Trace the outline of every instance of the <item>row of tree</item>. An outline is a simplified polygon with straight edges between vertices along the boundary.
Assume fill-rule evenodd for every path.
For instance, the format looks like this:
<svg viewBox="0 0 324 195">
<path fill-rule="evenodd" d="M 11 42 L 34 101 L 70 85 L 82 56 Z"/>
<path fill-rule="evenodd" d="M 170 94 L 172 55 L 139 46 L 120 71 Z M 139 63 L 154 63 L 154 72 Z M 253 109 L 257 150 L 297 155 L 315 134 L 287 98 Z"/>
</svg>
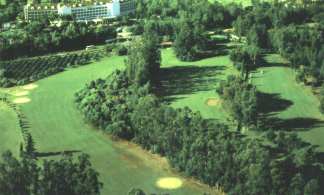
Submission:
<svg viewBox="0 0 324 195">
<path fill-rule="evenodd" d="M 2 159 L 0 165 L 0 193 L 7 195 L 64 195 L 99 195 L 102 185 L 98 178 L 98 173 L 93 169 L 89 160 L 89 156 L 84 154 L 78 156 L 77 160 L 73 159 L 72 156 L 66 155 L 61 160 L 55 160 L 43 161 L 43 163 L 39 163 L 28 155 L 24 155 L 19 159 L 15 158 L 10 152 L 6 152 L 2 155 Z"/>
<path fill-rule="evenodd" d="M 0 2 L 0 30 L 4 23 L 15 21 L 19 14 L 22 13 L 23 7 L 26 3 L 28 1 L 24 0 L 11 0 L 9 1 L 4 1 L 7 3 L 4 5 L 3 6 Z"/>
<path fill-rule="evenodd" d="M 45 18 L 42 20 L 18 24 L 16 28 L 0 33 L 0 60 L 4 60 L 13 59 L 18 57 L 42 55 L 59 51 L 65 51 L 83 49 L 87 45 L 103 43 L 108 39 L 116 38 L 116 29 L 107 25 L 100 25 L 80 23 L 72 21 L 61 21 L 61 23 L 56 25 L 50 23 L 49 19 Z"/>
<path fill-rule="evenodd" d="M 86 119 L 106 132 L 118 137 L 132 141 L 153 152 L 167 157 L 172 166 L 190 176 L 195 177 L 212 186 L 219 185 L 223 187 L 225 191 L 232 194 L 319 194 L 321 190 L 319 184 L 323 182 L 323 173 L 314 147 L 309 146 L 298 139 L 296 134 L 274 133 L 269 141 L 272 145 L 263 145 L 263 140 L 249 139 L 221 124 L 204 120 L 199 113 L 192 112 L 189 108 L 175 109 L 163 104 L 153 94 L 149 93 L 149 87 L 135 85 L 128 79 L 125 72 L 118 72 L 103 80 L 93 81 L 76 95 L 76 103 Z"/>
<path fill-rule="evenodd" d="M 223 124 L 203 119 L 199 112 L 194 112 L 188 108 L 175 109 L 163 103 L 154 95 L 150 91 L 150 85 L 142 82 L 128 72 L 150 72 L 150 66 L 145 65 L 151 57 L 140 58 L 147 47 L 135 42 L 137 50 L 130 50 L 126 71 L 118 71 L 104 79 L 92 81 L 76 94 L 76 105 L 84 115 L 85 119 L 107 132 L 117 137 L 133 141 L 151 152 L 166 156 L 173 167 L 189 176 L 192 176 L 212 186 L 221 185 L 228 194 L 308 194 L 319 194 L 322 189 L 320 185 L 323 181 L 324 172 L 320 169 L 322 165 L 317 157 L 316 147 L 304 143 L 293 133 L 277 133 L 271 132 L 262 140 L 248 138 Z M 256 117 L 255 107 L 256 103 L 255 96 L 255 88 L 242 79 L 238 78 L 232 78 L 223 83 L 219 90 L 231 101 L 235 103 L 233 110 L 242 124 L 253 123 Z M 231 87 L 233 79 L 235 84 Z M 154 71 L 152 77 L 156 76 Z M 134 52 L 139 52 L 135 56 Z M 151 52 L 155 54 L 159 52 Z"/>
</svg>

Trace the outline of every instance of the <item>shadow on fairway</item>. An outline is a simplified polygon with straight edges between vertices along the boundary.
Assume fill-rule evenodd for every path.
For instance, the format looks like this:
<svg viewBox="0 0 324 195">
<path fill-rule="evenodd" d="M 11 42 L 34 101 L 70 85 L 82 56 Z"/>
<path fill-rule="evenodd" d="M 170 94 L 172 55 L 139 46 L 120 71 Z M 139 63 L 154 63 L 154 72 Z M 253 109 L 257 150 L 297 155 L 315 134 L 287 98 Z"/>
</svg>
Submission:
<svg viewBox="0 0 324 195">
<path fill-rule="evenodd" d="M 268 124 L 266 126 L 275 130 L 294 131 L 305 131 L 311 128 L 315 128 L 322 127 L 324 126 L 324 121 L 318 120 L 320 119 L 313 118 L 299 117 L 287 119 L 284 119 L 276 117 L 272 117 L 265 119 L 264 124 Z"/>
<path fill-rule="evenodd" d="M 158 86 L 155 90 L 158 95 L 162 97 L 167 101 L 171 101 L 182 97 L 171 97 L 178 95 L 185 95 L 194 93 L 202 91 L 207 91 L 211 90 L 216 89 L 216 84 L 220 79 L 217 78 L 217 76 L 221 75 L 223 70 L 227 68 L 224 66 L 211 66 L 205 67 L 191 66 L 187 66 L 183 67 L 179 66 L 178 67 L 164 68 L 161 69 L 160 78 L 159 77 L 160 82 Z"/>
<path fill-rule="evenodd" d="M 79 150 L 64 150 L 66 151 L 52 152 L 36 152 L 36 157 L 40 158 L 43 157 L 57 156 L 62 155 L 73 155 L 71 154 L 82 152 Z"/>
<path fill-rule="evenodd" d="M 258 112 L 268 116 L 275 114 L 275 113 L 283 111 L 287 109 L 294 104 L 292 101 L 284 99 L 280 97 L 280 94 L 276 93 L 273 94 L 261 92 L 258 92 L 258 110 L 259 108 Z"/>
<path fill-rule="evenodd" d="M 264 54 L 262 55 L 261 64 L 263 65 L 259 67 L 285 67 L 289 66 L 288 62 L 273 62 L 268 59 L 267 60 L 267 56 L 270 54 Z"/>
</svg>

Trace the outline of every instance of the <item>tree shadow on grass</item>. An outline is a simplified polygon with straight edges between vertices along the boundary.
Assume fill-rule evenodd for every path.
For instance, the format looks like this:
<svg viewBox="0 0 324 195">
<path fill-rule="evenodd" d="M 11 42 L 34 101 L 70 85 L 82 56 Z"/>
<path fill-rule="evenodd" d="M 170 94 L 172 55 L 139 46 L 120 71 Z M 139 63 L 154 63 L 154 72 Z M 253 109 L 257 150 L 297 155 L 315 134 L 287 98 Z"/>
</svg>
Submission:
<svg viewBox="0 0 324 195">
<path fill-rule="evenodd" d="M 259 67 L 288 67 L 289 65 L 289 63 L 287 62 L 271 62 L 268 60 L 266 58 L 268 54 L 263 54 L 261 60 L 261 64 L 263 65 Z"/>
<path fill-rule="evenodd" d="M 270 117 L 264 120 L 265 127 L 271 128 L 275 130 L 294 131 L 305 131 L 309 129 L 314 128 L 323 127 L 324 125 L 324 121 L 314 118 L 300 117 L 285 119 L 284 119 L 277 117 Z"/>
<path fill-rule="evenodd" d="M 178 67 L 162 68 L 160 73 L 159 80 L 160 81 L 158 85 L 155 89 L 156 93 L 166 101 L 171 101 L 175 98 L 180 98 L 171 96 L 192 94 L 201 91 L 207 91 L 216 89 L 216 84 L 220 79 L 217 78 L 217 76 L 221 75 L 226 68 L 226 66 L 210 66 L 206 67 L 190 66 L 176 66 Z"/>
<path fill-rule="evenodd" d="M 291 100 L 284 99 L 279 96 L 281 95 L 276 93 L 272 94 L 262 92 L 258 92 L 258 111 L 261 115 L 259 116 L 262 121 L 263 127 L 270 128 L 276 130 L 293 131 L 295 130 L 300 131 L 304 131 L 313 128 L 320 127 L 324 126 L 324 121 L 314 118 L 304 117 L 300 117 L 284 119 L 274 116 L 274 115 L 287 109 L 294 104 Z"/>
<path fill-rule="evenodd" d="M 65 151 L 51 152 L 36 152 L 36 157 L 40 158 L 43 157 L 59 156 L 60 155 L 73 155 L 71 154 L 82 152 L 79 150 L 63 150 Z"/>
<path fill-rule="evenodd" d="M 280 94 L 276 93 L 273 94 L 261 92 L 258 92 L 258 112 L 264 115 L 269 116 L 275 114 L 275 113 L 283 111 L 287 109 L 294 104 L 293 103 L 293 102 L 289 100 L 284 99 L 280 97 Z"/>
</svg>

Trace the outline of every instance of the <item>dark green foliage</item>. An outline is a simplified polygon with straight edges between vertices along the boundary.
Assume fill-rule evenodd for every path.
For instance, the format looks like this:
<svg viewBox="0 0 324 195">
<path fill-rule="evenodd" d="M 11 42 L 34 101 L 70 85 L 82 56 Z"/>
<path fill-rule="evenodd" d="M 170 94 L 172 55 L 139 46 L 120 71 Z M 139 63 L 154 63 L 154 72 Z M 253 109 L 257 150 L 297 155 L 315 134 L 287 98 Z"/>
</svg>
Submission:
<svg viewBox="0 0 324 195">
<path fill-rule="evenodd" d="M 320 195 L 321 191 L 320 192 L 320 187 L 318 181 L 315 179 L 313 179 L 309 181 L 306 185 L 304 191 L 304 195 Z"/>
<path fill-rule="evenodd" d="M 40 165 L 33 159 L 22 156 L 22 159 L 17 159 L 9 152 L 3 154 L 2 160 L 0 164 L 0 194 L 11 195 L 87 195 L 99 195 L 102 185 L 98 179 L 98 174 L 91 166 L 88 155 L 83 154 L 78 157 L 77 160 L 73 160 L 71 156 L 67 156 L 57 161 L 52 160 L 48 161 L 45 161 Z"/>
<path fill-rule="evenodd" d="M 128 78 L 136 83 L 140 85 L 146 84 L 148 82 L 154 82 L 159 73 L 160 66 L 161 60 L 161 52 L 159 48 L 159 40 L 157 36 L 152 29 L 146 29 L 144 34 L 142 38 L 135 39 L 130 46 L 129 51 L 128 57 L 126 63 L 126 73 Z"/>
<path fill-rule="evenodd" d="M 7 0 L 5 5 L 2 5 L 0 2 L 0 27 L 1 27 L 3 23 L 10 22 L 16 20 L 16 19 L 19 14 L 23 9 L 23 6 L 26 4 L 27 0 Z"/>
<path fill-rule="evenodd" d="M 258 47 L 254 45 L 250 45 L 248 46 L 238 47 L 232 50 L 230 54 L 230 58 L 234 63 L 234 64 L 241 72 L 241 76 L 247 81 L 249 77 L 250 72 L 259 66 L 260 66 L 261 60 L 261 53 L 259 47 Z"/>
<path fill-rule="evenodd" d="M 289 60 L 294 68 L 298 69 L 304 73 L 300 75 L 299 81 L 300 80 L 307 82 L 310 77 L 314 77 L 316 80 L 311 81 L 315 84 L 319 84 L 323 82 L 324 78 L 323 70 L 324 64 L 323 58 L 324 56 L 324 26 L 319 25 L 313 28 L 310 28 L 306 26 L 290 26 L 278 29 L 273 30 L 271 34 L 271 38 L 273 46 L 278 52 Z"/>
<path fill-rule="evenodd" d="M 120 56 L 124 56 L 128 54 L 128 50 L 125 44 L 117 44 L 112 46 L 114 46 L 114 49 L 113 50 L 116 55 Z"/>
<path fill-rule="evenodd" d="M 45 19 L 41 21 L 34 21 L 28 24 L 24 23 L 20 24 L 16 28 L 0 33 L 0 60 L 7 60 L 14 59 L 18 57 L 42 55 L 59 51 L 66 51 L 84 49 L 87 45 L 103 43 L 108 39 L 116 38 L 116 29 L 109 26 L 103 26 L 67 21 L 63 21 L 61 26 L 49 25 L 49 19 Z"/>
<path fill-rule="evenodd" d="M 256 88 L 250 84 L 249 84 L 239 77 L 230 76 L 226 81 L 221 82 L 217 90 L 218 93 L 222 98 L 224 100 L 225 106 L 228 110 L 233 118 L 238 122 L 238 130 L 240 131 L 243 125 L 257 125 L 258 116 L 257 107 L 258 109 L 257 93 Z"/>
<path fill-rule="evenodd" d="M 157 0 L 151 1 L 137 0 L 137 9 L 136 13 L 137 17 L 146 19 L 158 17 L 164 19 L 176 18 L 180 18 L 181 13 L 184 12 L 190 13 L 193 20 L 195 20 L 196 24 L 200 24 L 210 29 L 216 26 L 230 26 L 233 20 L 237 19 L 236 18 L 243 9 L 242 6 L 233 3 L 233 4 L 224 5 L 216 1 L 212 2 L 205 0 L 185 0 L 187 1 L 179 0 Z"/>
<path fill-rule="evenodd" d="M 26 156 L 31 158 L 35 158 L 35 151 L 36 153 L 35 145 L 34 141 L 30 133 L 27 134 L 26 143 L 25 149 L 24 151 Z"/>
<path fill-rule="evenodd" d="M 321 179 L 324 175 L 316 166 L 316 153 L 313 147 L 303 147 L 306 145 L 294 134 L 290 135 L 282 132 L 271 136 L 273 144 L 269 146 L 264 146 L 263 141 L 248 139 L 238 132 L 232 131 L 226 126 L 205 120 L 199 114 L 192 111 L 188 108 L 174 109 L 162 103 L 154 95 L 149 93 L 148 86 L 139 86 L 131 83 L 124 72 L 119 71 L 103 80 L 93 81 L 76 94 L 76 102 L 78 107 L 84 115 L 86 119 L 107 132 L 119 137 L 132 141 L 153 152 L 167 157 L 172 166 L 188 175 L 196 178 L 212 186 L 219 185 L 230 194 L 254 195 L 263 194 L 292 194 L 304 189 L 307 182 L 311 179 Z M 224 96 L 228 96 L 228 100 L 233 100 L 233 114 L 237 114 L 238 119 L 243 124 L 254 124 L 257 118 L 256 113 L 256 89 L 239 78 L 232 78 L 231 86 L 226 81 L 220 88 Z M 308 170 L 317 170 L 316 174 Z M 303 181 L 298 180 L 300 174 Z"/>
<path fill-rule="evenodd" d="M 194 24 L 194 22 L 188 17 L 190 16 L 183 16 L 180 20 L 178 24 L 178 27 L 176 31 L 176 35 L 174 45 L 174 50 L 176 55 L 180 60 L 187 61 L 191 61 L 195 60 L 199 58 L 199 52 L 204 49 L 206 48 L 206 39 L 203 34 L 203 29 L 201 25 L 199 24 Z"/>
</svg>

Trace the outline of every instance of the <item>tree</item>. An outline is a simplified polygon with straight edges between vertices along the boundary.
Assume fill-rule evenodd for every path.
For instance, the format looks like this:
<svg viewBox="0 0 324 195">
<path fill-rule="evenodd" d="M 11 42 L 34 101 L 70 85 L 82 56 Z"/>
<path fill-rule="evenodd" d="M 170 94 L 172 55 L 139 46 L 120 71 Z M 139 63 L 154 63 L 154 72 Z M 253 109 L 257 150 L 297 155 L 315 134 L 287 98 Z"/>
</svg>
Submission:
<svg viewBox="0 0 324 195">
<path fill-rule="evenodd" d="M 249 29 L 247 36 L 247 41 L 249 45 L 254 45 L 257 47 L 264 48 L 268 48 L 268 33 L 266 25 L 253 25 L 251 29 Z"/>
<path fill-rule="evenodd" d="M 299 173 L 295 175 L 292 179 L 290 183 L 290 193 L 294 195 L 303 195 L 304 188 L 305 182 L 304 184 L 304 180 L 301 174 Z"/>
<path fill-rule="evenodd" d="M 43 162 L 42 164 L 35 161 L 35 160 L 23 155 L 21 159 L 17 159 L 9 152 L 3 153 L 3 156 L 0 165 L 0 194 L 11 195 L 59 195 L 99 195 L 102 185 L 98 179 L 98 174 L 91 166 L 88 155 L 83 154 L 79 156 L 77 160 L 73 160 L 71 156 L 65 156 L 61 159 L 56 161 L 52 160 Z"/>
<path fill-rule="evenodd" d="M 318 181 L 316 179 L 312 179 L 308 182 L 307 183 L 304 188 L 304 195 L 318 195 L 322 194 L 320 192 L 320 187 Z"/>
<path fill-rule="evenodd" d="M 246 81 L 248 80 L 250 71 L 257 67 L 261 60 L 261 54 L 260 50 L 257 46 L 253 45 L 254 46 L 250 45 L 250 46 L 237 47 L 236 49 L 232 50 L 230 54 L 230 58 L 234 63 L 239 70 L 241 70 L 241 75 L 245 80 Z"/>
<path fill-rule="evenodd" d="M 151 29 L 146 29 L 146 30 L 142 38 L 138 38 L 133 41 L 129 49 L 128 56 L 126 63 L 126 72 L 129 79 L 140 85 L 144 85 L 148 82 L 155 82 L 159 72 L 161 60 L 161 52 L 159 48 L 159 41 L 157 36 Z"/>
<path fill-rule="evenodd" d="M 37 157 L 35 155 L 36 150 L 34 144 L 35 144 L 33 139 L 30 133 L 27 133 L 26 138 L 27 136 L 26 140 L 25 153 L 28 157 L 33 158 Z"/>
<path fill-rule="evenodd" d="M 225 102 L 226 107 L 229 111 L 231 115 L 238 123 L 237 130 L 240 131 L 243 125 L 256 125 L 258 118 L 258 107 L 257 92 L 255 87 L 245 81 L 240 77 L 229 76 L 226 81 L 222 82 L 217 89 L 218 94 L 222 97 Z"/>
<path fill-rule="evenodd" d="M 198 58 L 199 56 L 199 51 L 204 49 L 206 46 L 206 41 L 204 36 L 203 35 L 203 31 L 202 26 L 198 24 L 194 25 L 193 21 L 187 16 L 181 16 L 179 24 L 178 22 L 178 27 L 176 31 L 176 36 L 174 44 L 174 50 L 176 55 L 180 60 L 187 61 L 192 61 Z"/>
</svg>

